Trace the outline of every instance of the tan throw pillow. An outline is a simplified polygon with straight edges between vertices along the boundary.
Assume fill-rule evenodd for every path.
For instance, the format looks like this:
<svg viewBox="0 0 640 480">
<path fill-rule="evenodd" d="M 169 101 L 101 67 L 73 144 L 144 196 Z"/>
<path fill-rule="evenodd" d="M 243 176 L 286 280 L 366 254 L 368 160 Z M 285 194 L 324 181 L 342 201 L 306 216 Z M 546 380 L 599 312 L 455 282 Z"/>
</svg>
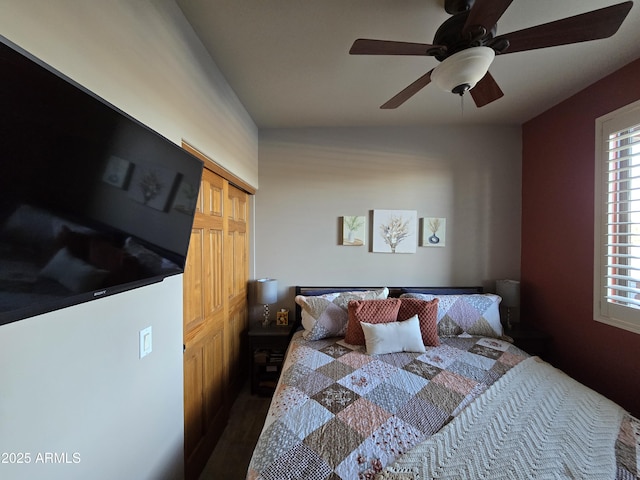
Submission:
<svg viewBox="0 0 640 480">
<path fill-rule="evenodd" d="M 418 316 L 421 335 L 425 346 L 440 346 L 437 321 L 439 298 L 428 301 L 414 298 L 401 298 L 401 303 L 397 319 L 399 321 L 404 321 L 416 315 Z"/>
<path fill-rule="evenodd" d="M 345 337 L 346 342 L 353 345 L 365 345 L 365 337 L 360 322 L 372 324 L 395 322 L 397 318 L 401 302 L 399 298 L 389 298 L 382 300 L 353 300 L 348 303 L 348 320 Z"/>
</svg>

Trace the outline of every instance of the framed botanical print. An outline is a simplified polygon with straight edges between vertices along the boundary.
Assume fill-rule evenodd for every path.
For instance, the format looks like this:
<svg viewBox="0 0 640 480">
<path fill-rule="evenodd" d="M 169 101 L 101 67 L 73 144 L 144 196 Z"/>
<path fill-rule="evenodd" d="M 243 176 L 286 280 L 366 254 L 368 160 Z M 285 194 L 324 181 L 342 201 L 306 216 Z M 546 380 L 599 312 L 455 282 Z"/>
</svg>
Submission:
<svg viewBox="0 0 640 480">
<path fill-rule="evenodd" d="M 364 216 L 343 216 L 343 234 L 342 245 L 349 246 L 361 246 L 365 245 L 365 226 L 366 222 Z"/>
<path fill-rule="evenodd" d="M 446 246 L 446 218 L 434 217 L 428 217 L 423 219 L 422 220 L 422 241 L 421 246 L 438 247 L 442 247 Z"/>
<path fill-rule="evenodd" d="M 373 210 L 373 244 L 372 251 L 384 253 L 415 253 L 417 244 L 417 212 L 414 210 Z"/>
</svg>

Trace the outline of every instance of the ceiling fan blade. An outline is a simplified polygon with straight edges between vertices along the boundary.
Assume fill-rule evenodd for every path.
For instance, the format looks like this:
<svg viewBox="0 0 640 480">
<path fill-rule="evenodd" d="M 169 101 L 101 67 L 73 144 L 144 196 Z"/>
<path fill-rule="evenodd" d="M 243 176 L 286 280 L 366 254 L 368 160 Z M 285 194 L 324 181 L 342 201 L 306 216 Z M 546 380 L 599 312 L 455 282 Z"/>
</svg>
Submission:
<svg viewBox="0 0 640 480">
<path fill-rule="evenodd" d="M 610 37 L 617 31 L 631 9 L 633 2 L 629 1 L 622 3 L 574 16 L 495 37 L 494 41 L 505 39 L 509 42 L 509 47 L 501 53 L 505 54 L 599 39 Z"/>
<path fill-rule="evenodd" d="M 349 51 L 350 54 L 369 55 L 412 55 L 427 56 L 432 55 L 429 51 L 434 48 L 445 48 L 429 44 L 393 41 L 366 39 L 357 39 L 354 43 Z"/>
<path fill-rule="evenodd" d="M 394 109 L 398 107 L 430 83 L 432 70 L 419 78 L 388 101 L 379 108 L 383 109 Z"/>
<path fill-rule="evenodd" d="M 483 27 L 486 31 L 490 31 L 494 27 L 501 16 L 502 16 L 513 0 L 476 0 L 470 11 L 462 31 L 463 36 L 467 34 L 472 33 L 474 28 L 479 26 Z"/>
<path fill-rule="evenodd" d="M 502 97 L 504 94 L 491 74 L 488 71 L 485 76 L 470 90 L 471 95 L 475 103 L 478 108 L 482 107 Z"/>
</svg>

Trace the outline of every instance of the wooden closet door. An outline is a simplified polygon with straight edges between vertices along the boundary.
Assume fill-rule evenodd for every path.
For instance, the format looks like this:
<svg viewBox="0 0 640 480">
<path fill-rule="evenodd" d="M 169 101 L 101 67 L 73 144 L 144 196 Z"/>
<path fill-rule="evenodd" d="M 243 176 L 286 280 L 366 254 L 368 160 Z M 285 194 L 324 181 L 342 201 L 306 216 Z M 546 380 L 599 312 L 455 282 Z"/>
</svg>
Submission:
<svg viewBox="0 0 640 480">
<path fill-rule="evenodd" d="M 183 281 L 184 295 L 184 402 L 185 424 L 185 466 L 187 479 L 196 478 L 204 466 L 227 421 L 228 411 L 228 401 L 225 388 L 228 384 L 229 352 L 230 335 L 234 334 L 228 326 L 229 297 L 226 287 L 226 266 L 229 261 L 225 244 L 228 227 L 228 217 L 225 213 L 228 191 L 228 182 L 205 168 L 203 175 Z"/>
<path fill-rule="evenodd" d="M 248 373 L 247 366 L 243 360 L 249 358 L 244 340 L 248 324 L 247 289 L 249 270 L 248 252 L 249 248 L 249 194 L 230 184 L 228 190 L 228 207 L 226 211 L 228 220 L 226 260 L 226 281 L 228 298 L 229 326 L 230 333 L 228 346 L 230 358 L 229 369 L 229 388 L 235 397 Z"/>
</svg>

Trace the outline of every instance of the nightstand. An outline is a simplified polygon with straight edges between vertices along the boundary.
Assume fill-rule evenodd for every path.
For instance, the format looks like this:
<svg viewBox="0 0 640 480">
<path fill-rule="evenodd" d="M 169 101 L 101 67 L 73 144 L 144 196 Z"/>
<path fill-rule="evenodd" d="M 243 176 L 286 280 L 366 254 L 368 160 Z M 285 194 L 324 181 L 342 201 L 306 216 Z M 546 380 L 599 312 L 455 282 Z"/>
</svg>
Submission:
<svg viewBox="0 0 640 480">
<path fill-rule="evenodd" d="M 259 322 L 253 322 L 248 332 L 251 358 L 251 394 L 272 395 L 274 391 L 281 372 L 285 354 L 290 340 L 293 324 L 285 325 L 277 325 L 273 322 L 265 327 Z"/>
<path fill-rule="evenodd" d="M 513 344 L 531 355 L 536 355 L 543 358 L 548 355 L 551 338 L 548 334 L 529 326 L 525 326 L 518 324 L 513 324 L 511 328 L 505 328 L 504 333 L 507 336 L 513 339 Z"/>
</svg>

